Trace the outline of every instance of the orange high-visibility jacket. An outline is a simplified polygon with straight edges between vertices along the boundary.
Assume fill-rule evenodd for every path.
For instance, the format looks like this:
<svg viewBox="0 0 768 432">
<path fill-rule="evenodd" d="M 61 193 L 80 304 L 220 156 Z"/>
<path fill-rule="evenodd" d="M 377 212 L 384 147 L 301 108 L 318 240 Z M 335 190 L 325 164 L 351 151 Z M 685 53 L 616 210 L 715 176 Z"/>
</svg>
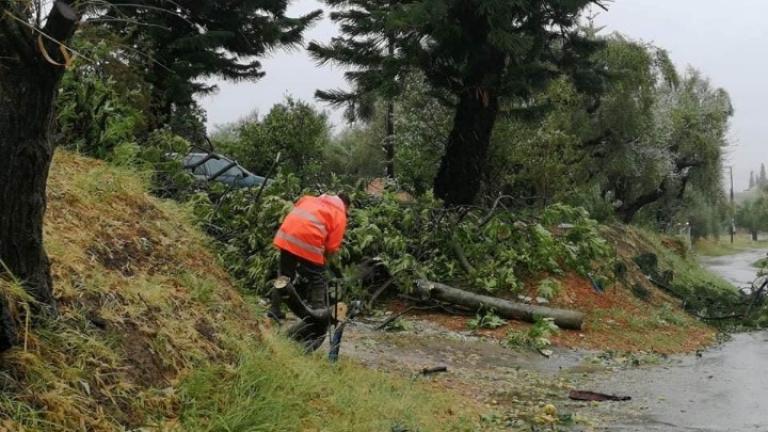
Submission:
<svg viewBox="0 0 768 432">
<path fill-rule="evenodd" d="M 283 222 L 274 240 L 273 244 L 280 249 L 291 253 L 317 265 L 325 265 L 325 255 L 335 253 L 340 249 L 347 224 L 346 210 L 343 202 L 339 197 L 330 195 L 321 195 L 320 197 L 306 196 L 299 200 Z"/>
</svg>

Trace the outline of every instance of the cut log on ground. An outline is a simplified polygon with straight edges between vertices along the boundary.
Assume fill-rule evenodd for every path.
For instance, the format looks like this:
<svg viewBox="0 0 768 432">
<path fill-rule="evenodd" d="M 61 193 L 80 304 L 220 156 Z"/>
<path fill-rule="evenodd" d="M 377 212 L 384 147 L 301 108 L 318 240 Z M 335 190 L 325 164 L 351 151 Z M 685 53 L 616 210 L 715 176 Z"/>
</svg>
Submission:
<svg viewBox="0 0 768 432">
<path fill-rule="evenodd" d="M 469 307 L 478 311 L 483 310 L 492 310 L 498 315 L 504 318 L 530 322 L 535 322 L 536 318 L 552 318 L 559 328 L 581 330 L 583 325 L 584 317 L 583 313 L 576 311 L 537 306 L 511 302 L 507 300 L 473 293 L 438 283 L 422 280 L 417 283 L 414 294 L 422 298 L 429 298 L 447 303 Z"/>
</svg>

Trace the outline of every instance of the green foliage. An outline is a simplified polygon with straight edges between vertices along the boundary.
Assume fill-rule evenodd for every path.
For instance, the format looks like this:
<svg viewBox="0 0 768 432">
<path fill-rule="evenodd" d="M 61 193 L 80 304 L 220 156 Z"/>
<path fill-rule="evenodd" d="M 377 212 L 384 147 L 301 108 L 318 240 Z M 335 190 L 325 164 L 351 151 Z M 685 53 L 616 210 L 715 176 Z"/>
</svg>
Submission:
<svg viewBox="0 0 768 432">
<path fill-rule="evenodd" d="M 554 279 L 550 278 L 546 278 L 539 283 L 537 292 L 539 296 L 550 301 L 558 295 L 562 288 L 560 282 Z"/>
<path fill-rule="evenodd" d="M 513 114 L 500 120 L 495 129 L 484 190 L 490 196 L 504 194 L 519 199 L 519 206 L 546 205 L 552 202 L 564 202 L 586 207 L 594 218 L 605 222 L 616 216 L 625 222 L 637 220 L 662 228 L 691 221 L 694 236 L 718 234 L 727 215 L 724 197 L 720 183 L 723 152 L 726 145 L 729 120 L 733 112 L 727 93 L 710 85 L 698 72 L 692 70 L 680 77 L 663 49 L 632 41 L 620 35 L 612 35 L 602 39 L 605 45 L 595 55 L 595 61 L 603 67 L 610 78 L 604 92 L 595 96 L 581 90 L 573 78 L 564 75 L 533 95 L 531 105 L 542 107 L 536 112 L 522 112 L 511 105 L 504 107 Z"/>
<path fill-rule="evenodd" d="M 139 136 L 143 135 L 146 127 L 146 119 L 143 110 L 146 104 L 146 96 L 143 84 L 135 69 L 122 63 L 114 51 L 114 46 L 117 42 L 113 34 L 95 29 L 89 29 L 78 34 L 73 43 L 77 50 L 84 52 L 91 58 L 96 59 L 98 63 L 79 65 L 69 70 L 64 74 L 56 101 L 57 109 L 57 140 L 60 145 L 94 157 L 105 159 L 109 158 L 113 149 L 120 145 L 137 142 Z"/>
<path fill-rule="evenodd" d="M 234 190 L 225 195 L 225 187 L 215 184 L 211 193 L 199 193 L 192 196 L 190 202 L 197 219 L 205 229 L 220 241 L 220 257 L 226 268 L 247 287 L 261 293 L 266 293 L 268 289 L 266 282 L 276 274 L 278 261 L 278 252 L 271 244 L 282 220 L 292 207 L 292 202 L 282 196 L 298 196 L 301 190 L 295 177 L 289 175 L 277 177 L 258 202 L 255 198 L 258 191 L 253 189 Z"/>
<path fill-rule="evenodd" d="M 495 314 L 493 310 L 491 310 L 484 313 L 476 315 L 476 317 L 470 320 L 467 324 L 468 328 L 472 330 L 487 329 L 496 329 L 503 326 L 507 324 L 505 320 Z"/>
<path fill-rule="evenodd" d="M 405 78 L 403 95 L 396 99 L 397 109 L 395 119 L 396 176 L 399 183 L 404 189 L 420 194 L 431 190 L 442 156 L 445 152 L 445 144 L 450 133 L 453 116 L 452 110 L 440 101 L 449 97 L 442 95 L 439 100 L 421 74 L 411 74 Z"/>
<path fill-rule="evenodd" d="M 705 316 L 713 317 L 730 315 L 742 308 L 742 300 L 735 289 L 730 283 L 702 268 L 693 256 L 682 256 L 664 245 L 658 235 L 648 231 L 642 231 L 643 238 L 651 244 L 654 251 L 658 252 L 658 273 L 674 270 L 674 276 L 669 285 L 670 292 L 677 297 L 684 300 L 686 310 Z"/>
<path fill-rule="evenodd" d="M 431 191 L 450 130 L 453 115 L 452 110 L 435 97 L 434 92 L 427 84 L 422 74 L 413 73 L 403 77 L 404 92 L 394 99 L 395 109 L 394 127 L 395 131 L 394 141 L 395 149 L 396 181 L 401 189 L 421 195 Z M 334 138 L 326 153 L 329 170 L 355 178 L 364 178 L 379 177 L 383 175 L 386 155 L 383 150 L 385 135 L 386 111 L 378 108 L 373 110 L 372 117 L 364 124 L 355 124 Z"/>
<path fill-rule="evenodd" d="M 361 126 L 354 126 L 343 131 L 333 138 L 324 150 L 325 166 L 328 172 L 343 176 L 352 179 L 381 177 L 384 171 L 385 155 L 381 144 L 383 140 L 383 128 L 378 128 L 378 118 L 371 125 Z"/>
<path fill-rule="evenodd" d="M 735 215 L 737 225 L 749 231 L 753 240 L 758 240 L 759 232 L 764 231 L 768 231 L 768 196 L 762 194 L 758 198 L 744 202 L 738 207 Z"/>
<path fill-rule="evenodd" d="M 304 185 L 315 182 L 324 174 L 324 153 L 330 142 L 330 124 L 326 115 L 307 103 L 288 97 L 283 103 L 275 105 L 262 120 L 254 115 L 238 123 L 225 126 L 212 136 L 212 140 L 218 151 L 235 159 L 247 169 L 259 175 L 266 175 L 273 164 L 277 154 L 281 154 L 280 168 L 284 172 L 298 176 Z"/>
<path fill-rule="evenodd" d="M 509 346 L 518 347 L 523 347 L 535 350 L 542 350 L 548 348 L 551 344 L 550 338 L 560 330 L 552 318 L 545 318 L 543 319 L 536 319 L 535 323 L 525 332 L 519 331 L 513 331 L 508 334 L 506 342 Z"/>
<path fill-rule="evenodd" d="M 145 79 L 151 86 L 152 103 L 150 107 L 151 123 L 154 127 L 161 127 L 174 118 L 189 118 L 190 112 L 195 110 L 194 96 L 213 92 L 216 87 L 203 80 L 213 76 L 231 80 L 256 80 L 264 75 L 260 58 L 272 50 L 285 47 L 294 47 L 302 43 L 304 30 L 319 18 L 320 10 L 295 18 L 286 16 L 288 2 L 279 0 L 240 0 L 225 2 L 194 0 L 180 0 L 170 3 L 163 0 L 147 0 L 135 5 L 119 1 L 108 0 L 91 4 L 89 12 L 98 26 L 109 28 L 121 37 L 119 51 L 129 62 L 140 66 L 146 73 Z M 176 129 L 174 124 L 174 132 L 180 133 L 187 128 Z"/>
<path fill-rule="evenodd" d="M 596 224 L 584 211 L 559 205 L 545 210 L 541 222 L 522 223 L 511 213 L 499 212 L 481 227 L 479 221 L 488 215 L 480 211 L 471 211 L 458 221 L 459 215 L 444 209 L 428 194 L 412 203 L 402 204 L 392 192 L 378 199 L 358 192 L 353 194 L 353 205 L 344 247 L 339 254 L 337 264 L 342 270 L 348 287 L 358 287 L 356 266 L 370 258 L 376 258 L 386 265 L 400 289 L 407 290 L 419 279 L 459 283 L 477 291 L 498 292 L 517 291 L 521 286 L 520 279 L 541 273 L 560 274 L 569 269 L 584 274 L 600 268 L 592 266 L 595 261 L 608 262 L 612 252 L 605 241 L 600 239 Z M 218 193 L 194 195 L 192 202 L 198 218 L 222 244 L 221 255 L 225 266 L 247 287 L 261 293 L 266 293 L 268 280 L 273 277 L 277 268 L 278 252 L 272 245 L 273 236 L 296 198 L 311 191 L 301 189 L 298 177 L 282 175 L 255 201 L 256 190 L 231 191 L 218 201 Z M 476 269 L 470 274 L 466 274 L 450 246 L 454 241 L 459 245 Z M 567 221 L 574 227 L 561 233 L 555 224 Z"/>
<path fill-rule="evenodd" d="M 534 97 L 538 104 L 549 108 L 531 116 L 519 116 L 500 119 L 494 131 L 489 164 L 484 190 L 489 195 L 507 194 L 525 200 L 529 203 L 542 205 L 564 199 L 587 177 L 587 165 L 572 163 L 580 157 L 579 149 L 590 129 L 590 119 L 584 108 L 589 99 L 580 94 L 570 79 L 563 77 L 554 81 Z"/>
</svg>

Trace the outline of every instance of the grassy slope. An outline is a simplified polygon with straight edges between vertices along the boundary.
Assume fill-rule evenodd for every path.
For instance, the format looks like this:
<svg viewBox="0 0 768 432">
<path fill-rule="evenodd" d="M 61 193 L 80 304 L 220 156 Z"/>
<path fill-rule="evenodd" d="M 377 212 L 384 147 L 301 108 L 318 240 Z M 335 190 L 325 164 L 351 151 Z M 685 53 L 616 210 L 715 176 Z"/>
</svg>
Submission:
<svg viewBox="0 0 768 432">
<path fill-rule="evenodd" d="M 259 322 L 251 304 L 239 294 L 207 248 L 205 240 L 178 205 L 147 196 L 145 182 L 134 173 L 65 152 L 58 152 L 51 172 L 45 242 L 52 260 L 56 294 L 60 304 L 60 317 L 24 327 L 25 345 L 0 357 L 0 430 L 107 431 L 153 426 L 160 430 L 208 431 L 387 430 L 398 423 L 424 431 L 465 430 L 474 428 L 463 418 L 474 415 L 465 403 L 440 394 L 426 385 L 374 372 L 346 362 L 331 367 L 322 357 L 303 356 Z M 24 306 L 22 298 L 11 295 L 14 284 L 6 280 L 0 286 L 20 310 Z"/>
<path fill-rule="evenodd" d="M 736 254 L 742 252 L 758 249 L 768 249 L 768 240 L 753 241 L 749 234 L 740 233 L 735 236 L 734 243 L 730 243 L 730 238 L 723 237 L 717 240 L 711 239 L 704 239 L 697 242 L 694 246 L 695 251 L 700 254 L 706 256 L 723 256 Z"/>
</svg>

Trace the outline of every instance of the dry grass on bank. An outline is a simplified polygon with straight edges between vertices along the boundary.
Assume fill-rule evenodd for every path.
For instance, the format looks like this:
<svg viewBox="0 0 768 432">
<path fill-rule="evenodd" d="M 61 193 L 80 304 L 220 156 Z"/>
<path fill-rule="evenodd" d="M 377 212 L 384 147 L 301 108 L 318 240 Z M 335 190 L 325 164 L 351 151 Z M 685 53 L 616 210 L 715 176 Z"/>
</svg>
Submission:
<svg viewBox="0 0 768 432">
<path fill-rule="evenodd" d="M 128 170 L 60 151 L 55 156 L 49 184 L 49 205 L 45 229 L 60 312 L 59 318 L 45 320 L 24 330 L 25 346 L 14 349 L 0 357 L 0 431 L 108 431 L 127 430 L 210 431 L 387 430 L 397 423 L 423 431 L 474 430 L 475 413 L 461 400 L 438 394 L 427 386 L 365 369 L 348 362 L 332 367 L 323 357 L 300 355 L 291 344 L 261 328 L 254 305 L 240 295 L 207 246 L 207 239 L 194 227 L 186 211 L 176 204 L 148 196 L 144 178 Z M 25 302 L 17 288 L 13 303 L 22 308 Z M 5 281 L 3 292 L 8 296 L 15 284 Z"/>
</svg>

